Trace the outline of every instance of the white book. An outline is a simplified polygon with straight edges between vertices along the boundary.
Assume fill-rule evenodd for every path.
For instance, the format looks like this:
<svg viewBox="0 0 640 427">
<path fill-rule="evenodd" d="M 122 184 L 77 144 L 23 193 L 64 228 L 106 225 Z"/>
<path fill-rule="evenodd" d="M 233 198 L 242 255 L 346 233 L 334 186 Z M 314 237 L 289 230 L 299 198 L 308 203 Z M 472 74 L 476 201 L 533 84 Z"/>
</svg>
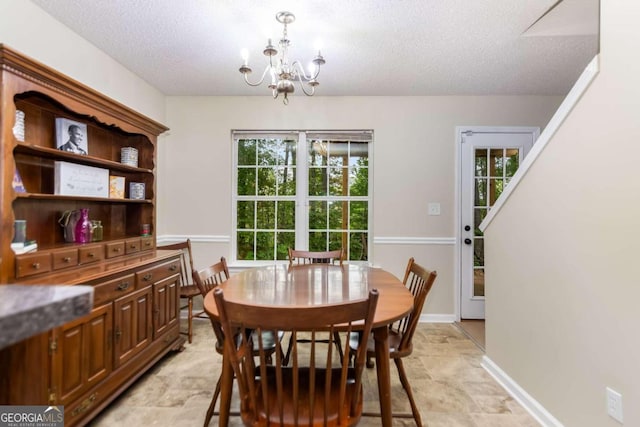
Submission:
<svg viewBox="0 0 640 427">
<path fill-rule="evenodd" d="M 32 252 L 37 250 L 38 246 L 36 242 L 34 242 L 26 245 L 23 243 L 12 243 L 11 246 L 12 249 L 16 255 Z"/>
</svg>

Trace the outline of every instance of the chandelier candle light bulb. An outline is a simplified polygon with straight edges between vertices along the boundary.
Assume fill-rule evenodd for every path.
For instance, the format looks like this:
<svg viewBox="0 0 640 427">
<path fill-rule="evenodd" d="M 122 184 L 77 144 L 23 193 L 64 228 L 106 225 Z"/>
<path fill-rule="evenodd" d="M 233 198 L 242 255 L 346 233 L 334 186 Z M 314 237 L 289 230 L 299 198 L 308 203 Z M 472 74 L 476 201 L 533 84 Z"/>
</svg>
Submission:
<svg viewBox="0 0 640 427">
<path fill-rule="evenodd" d="M 287 36 L 287 25 L 295 21 L 295 17 L 292 13 L 283 11 L 276 14 L 276 20 L 284 26 L 282 38 L 278 42 L 279 51 L 272 44 L 270 38 L 262 53 L 269 58 L 269 62 L 258 82 L 253 83 L 249 81 L 248 76 L 252 71 L 248 64 L 248 52 L 245 48 L 240 52 L 244 63 L 238 70 L 243 74 L 245 82 L 251 86 L 258 86 L 262 84 L 268 72 L 271 80 L 267 87 L 272 90 L 274 99 L 283 93 L 283 104 L 288 105 L 288 94 L 294 93 L 296 80 L 305 95 L 313 96 L 319 83 L 317 79 L 321 66 L 326 62 L 320 52 L 315 56 L 309 69 L 309 75 L 306 74 L 304 68 L 298 60 L 289 63 L 288 56 L 288 49 L 290 45 L 290 41 Z M 274 61 L 274 58 L 279 52 L 281 56 Z M 309 86 L 309 90 L 305 86 L 305 82 Z"/>
</svg>

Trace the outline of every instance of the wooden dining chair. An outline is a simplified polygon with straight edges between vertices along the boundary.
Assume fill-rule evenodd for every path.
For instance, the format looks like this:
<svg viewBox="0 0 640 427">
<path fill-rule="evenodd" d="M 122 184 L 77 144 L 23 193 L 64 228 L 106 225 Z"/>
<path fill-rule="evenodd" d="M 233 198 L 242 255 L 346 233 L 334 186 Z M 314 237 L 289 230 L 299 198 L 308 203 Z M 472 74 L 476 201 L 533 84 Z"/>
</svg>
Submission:
<svg viewBox="0 0 640 427">
<path fill-rule="evenodd" d="M 399 376 L 400 381 L 408 396 L 412 411 L 412 415 L 418 427 L 423 426 L 419 411 L 414 399 L 410 385 L 403 365 L 402 358 L 409 356 L 413 349 L 412 340 L 419 321 L 423 306 L 437 276 L 437 272 L 429 270 L 417 264 L 412 256 L 409 261 L 406 269 L 403 282 L 415 297 L 412 311 L 404 318 L 390 325 L 388 334 L 390 357 L 395 362 Z M 375 345 L 373 339 L 369 338 L 367 345 L 367 367 L 373 367 L 371 359 L 375 357 Z M 351 351 L 360 347 L 361 343 L 358 336 L 352 336 L 349 347 Z M 406 415 L 393 415 L 403 417 Z"/>
<path fill-rule="evenodd" d="M 225 257 L 221 257 L 220 261 L 198 271 L 193 271 L 193 279 L 200 291 L 203 297 L 209 292 L 216 288 L 227 280 L 230 276 Z M 261 340 L 254 339 L 255 344 L 263 347 L 268 361 L 271 362 L 271 356 L 275 350 L 275 341 L 281 339 L 283 333 L 275 334 L 270 332 L 266 332 L 260 335 Z M 224 351 L 224 347 L 225 335 L 222 330 L 220 321 L 209 317 L 216 338 L 216 342 L 215 346 L 216 352 L 222 355 Z M 207 426 L 214 414 L 215 405 L 220 394 L 221 386 L 221 378 L 219 376 L 214 393 L 207 412 L 204 425 Z"/>
<path fill-rule="evenodd" d="M 378 295 L 376 290 L 370 291 L 368 298 L 353 302 L 306 307 L 282 307 L 247 305 L 225 300 L 222 289 L 215 289 L 214 295 L 223 330 L 238 332 L 239 340 L 225 340 L 225 357 L 231 364 L 238 382 L 241 419 L 246 426 L 353 426 L 359 421 L 363 409 L 362 375 L 366 357 L 366 346 L 354 349 L 355 361 L 353 367 L 349 366 L 347 353 L 343 355 L 343 360 L 337 360 L 333 353 L 333 346 L 316 346 L 316 340 L 324 335 L 332 336 L 338 327 L 345 332 L 345 345 L 349 344 L 349 336 L 356 333 L 355 328 L 360 329 L 365 341 L 370 336 Z M 259 345 L 258 356 L 254 357 L 253 331 L 261 332 L 284 330 L 296 337 L 300 334 L 309 335 L 311 342 L 310 349 L 300 349 L 294 339 L 292 354 L 292 366 L 285 366 L 279 359 L 283 349 L 277 340 L 275 364 L 267 364 L 264 348 Z"/>
<path fill-rule="evenodd" d="M 326 263 L 343 265 L 344 252 L 342 248 L 337 250 L 327 251 L 311 251 L 299 250 L 288 248 L 289 265 L 310 264 L 315 264 Z"/>
<path fill-rule="evenodd" d="M 170 244 L 158 246 L 157 249 L 176 250 L 181 250 L 181 255 L 180 259 L 181 263 L 181 279 L 179 293 L 180 300 L 187 300 L 187 304 L 180 307 L 181 310 L 187 308 L 187 313 L 188 325 L 186 334 L 188 337 L 188 342 L 192 344 L 193 328 L 193 318 L 203 316 L 204 311 L 199 312 L 194 315 L 193 308 L 193 301 L 195 297 L 200 297 L 201 293 L 199 289 L 195 284 L 192 277 L 193 265 L 193 261 L 190 241 L 188 238 L 186 241 Z"/>
<path fill-rule="evenodd" d="M 344 252 L 342 248 L 331 251 L 314 251 L 296 250 L 288 247 L 289 263 L 290 266 L 300 265 L 323 264 L 334 264 L 338 263 L 341 267 L 343 264 L 343 260 Z M 343 354 L 340 337 L 338 332 L 336 332 L 334 337 L 325 341 L 327 344 L 333 342 L 337 349 L 341 358 Z M 292 346 L 292 342 L 290 340 L 288 349 L 283 360 L 285 364 L 288 362 Z M 298 342 L 307 342 L 307 339 L 299 339 Z"/>
</svg>

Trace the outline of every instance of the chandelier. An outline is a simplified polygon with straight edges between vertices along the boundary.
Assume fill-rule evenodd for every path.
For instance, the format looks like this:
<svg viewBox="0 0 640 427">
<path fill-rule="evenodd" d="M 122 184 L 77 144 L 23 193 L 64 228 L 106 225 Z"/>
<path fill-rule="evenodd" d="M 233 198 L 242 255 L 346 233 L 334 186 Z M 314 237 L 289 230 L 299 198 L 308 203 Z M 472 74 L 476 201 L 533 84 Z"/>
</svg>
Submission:
<svg viewBox="0 0 640 427">
<path fill-rule="evenodd" d="M 284 26 L 282 38 L 278 41 L 279 51 L 272 45 L 271 39 L 268 39 L 267 45 L 263 51 L 264 55 L 268 57 L 269 61 L 259 81 L 254 83 L 249 81 L 248 76 L 252 71 L 248 64 L 248 51 L 243 50 L 242 55 L 244 62 L 239 71 L 243 74 L 245 82 L 251 86 L 258 86 L 262 84 L 268 74 L 271 80 L 268 88 L 272 90 L 273 98 L 277 98 L 279 94 L 283 94 L 283 104 L 288 105 L 288 94 L 294 93 L 295 89 L 294 84 L 296 80 L 306 96 L 314 96 L 315 88 L 320 84 L 317 80 L 321 65 L 325 64 L 325 60 L 319 51 L 312 61 L 313 66 L 308 75 L 299 61 L 289 62 L 288 51 L 291 42 L 287 37 L 287 25 L 295 22 L 295 16 L 289 12 L 284 11 L 276 14 L 276 20 Z"/>
</svg>

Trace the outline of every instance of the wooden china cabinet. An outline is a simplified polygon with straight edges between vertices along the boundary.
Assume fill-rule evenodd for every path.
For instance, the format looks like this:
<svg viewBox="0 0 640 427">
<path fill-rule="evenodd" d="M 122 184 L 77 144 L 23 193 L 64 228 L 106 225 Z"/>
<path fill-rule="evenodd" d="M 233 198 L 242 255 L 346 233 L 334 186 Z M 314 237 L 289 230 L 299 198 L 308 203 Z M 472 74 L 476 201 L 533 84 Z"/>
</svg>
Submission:
<svg viewBox="0 0 640 427">
<path fill-rule="evenodd" d="M 180 265 L 178 252 L 155 250 L 155 235 L 140 236 L 141 224 L 149 224 L 153 233 L 155 226 L 155 166 L 157 137 L 168 128 L 43 65 L 0 44 L 0 140 L 2 157 L 0 161 L 0 222 L 0 284 L 91 285 L 94 289 L 94 307 L 89 315 L 0 350 L 0 404 L 33 405 L 64 405 L 66 425 L 84 425 L 169 351 L 181 349 L 185 340 L 179 335 L 179 305 Z M 55 162 L 95 168 L 125 179 L 125 198 L 61 195 L 56 191 Z M 90 219 L 102 221 L 104 239 L 85 243 L 67 243 L 58 220 L 63 212 L 88 208 Z M 86 126 L 87 155 L 56 149 L 56 119 L 68 119 Z M 16 255 L 12 247 L 15 220 L 27 220 L 26 237 L 37 241 L 37 251 Z M 122 147 L 134 147 L 138 153 L 138 166 L 120 163 Z M 145 183 L 144 199 L 132 199 L 127 192 L 130 182 Z M 15 176 L 20 176 L 24 189 L 14 185 Z"/>
</svg>

